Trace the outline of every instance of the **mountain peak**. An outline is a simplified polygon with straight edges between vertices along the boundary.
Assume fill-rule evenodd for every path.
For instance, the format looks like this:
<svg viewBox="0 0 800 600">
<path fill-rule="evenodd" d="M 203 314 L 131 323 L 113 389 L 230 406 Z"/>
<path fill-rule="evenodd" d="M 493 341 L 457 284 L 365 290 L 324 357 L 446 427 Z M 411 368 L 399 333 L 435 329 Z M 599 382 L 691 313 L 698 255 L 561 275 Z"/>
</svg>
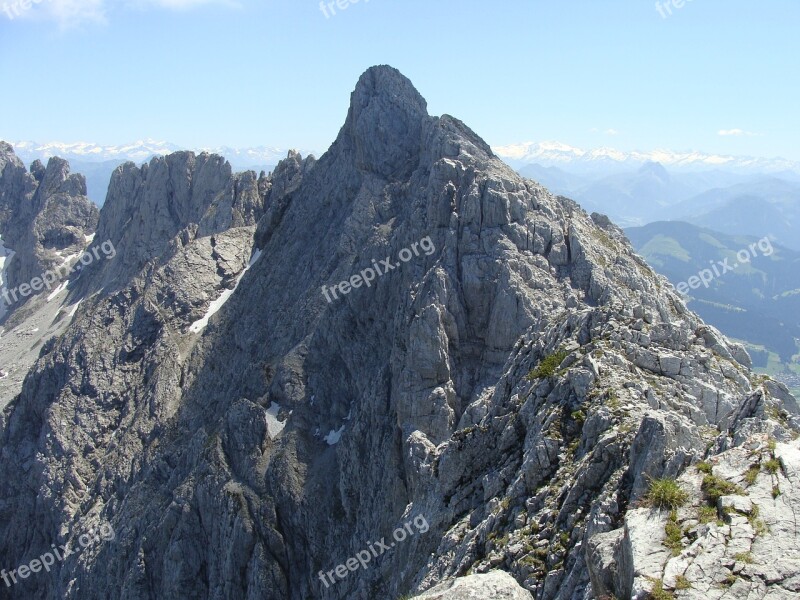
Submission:
<svg viewBox="0 0 800 600">
<path fill-rule="evenodd" d="M 665 182 L 670 179 L 670 175 L 661 163 L 656 161 L 647 161 L 637 170 L 641 174 L 651 174 L 660 180 Z"/>
<path fill-rule="evenodd" d="M 388 65 L 379 65 L 368 68 L 360 77 L 351 98 L 351 109 L 355 107 L 366 107 L 372 99 L 394 103 L 396 107 L 413 113 L 420 117 L 427 116 L 427 103 L 414 86 L 412 82 L 398 70 Z"/>
<path fill-rule="evenodd" d="M 428 119 L 427 103 L 409 80 L 394 68 L 383 65 L 370 68 L 361 76 L 352 95 L 347 118 L 337 140 L 337 144 L 354 153 L 357 167 L 389 179 L 406 177 L 412 172 L 418 161 L 423 123 Z"/>
</svg>

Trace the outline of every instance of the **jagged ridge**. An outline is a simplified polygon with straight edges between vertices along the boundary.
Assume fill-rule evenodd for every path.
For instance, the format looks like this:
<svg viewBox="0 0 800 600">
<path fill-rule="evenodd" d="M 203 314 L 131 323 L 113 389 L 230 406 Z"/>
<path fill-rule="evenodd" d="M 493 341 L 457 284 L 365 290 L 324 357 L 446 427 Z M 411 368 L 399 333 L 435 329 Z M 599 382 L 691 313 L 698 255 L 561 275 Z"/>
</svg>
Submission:
<svg viewBox="0 0 800 600">
<path fill-rule="evenodd" d="M 516 176 L 467 126 L 450 116 L 430 117 L 412 84 L 391 67 L 376 67 L 361 76 L 344 125 L 331 149 L 315 163 L 291 156 L 276 171 L 253 237 L 259 254 L 230 299 L 198 337 L 188 327 L 210 298 L 186 286 L 197 253 L 205 270 L 215 266 L 213 237 L 180 236 L 203 223 L 211 204 L 195 194 L 173 204 L 165 186 L 152 188 L 153 206 L 169 207 L 175 217 L 156 245 L 140 227 L 134 237 L 143 254 L 110 279 L 116 286 L 86 303 L 67 333 L 43 352 L 19 399 L 4 413 L 1 475 L 9 484 L 2 497 L 2 564 L 20 564 L 61 532 L 74 532 L 80 520 L 113 522 L 117 539 L 11 591 L 48 597 L 378 598 L 425 589 L 447 578 L 502 567 L 538 598 L 576 598 L 593 594 L 585 550 L 591 538 L 623 527 L 627 510 L 645 497 L 649 478 L 678 475 L 735 425 L 790 441 L 790 419 L 778 424 L 762 416 L 776 407 L 797 411 L 783 387 L 751 380 L 746 352 L 703 324 L 632 251 L 621 232 L 607 220 Z M 318 577 L 413 515 L 425 515 L 431 529 L 394 547 L 382 560 L 327 587 Z M 330 304 L 320 292 L 427 237 L 435 248 Z M 144 217 L 131 188 L 103 209 L 100 225 Z M 556 352 L 560 359 L 551 376 L 531 381 L 525 375 Z M 175 311 L 168 300 L 181 292 L 192 311 Z M 236 252 L 239 273 L 250 255 Z M 133 275 L 143 262 L 157 264 Z M 284 430 L 275 429 L 275 408 Z"/>
</svg>

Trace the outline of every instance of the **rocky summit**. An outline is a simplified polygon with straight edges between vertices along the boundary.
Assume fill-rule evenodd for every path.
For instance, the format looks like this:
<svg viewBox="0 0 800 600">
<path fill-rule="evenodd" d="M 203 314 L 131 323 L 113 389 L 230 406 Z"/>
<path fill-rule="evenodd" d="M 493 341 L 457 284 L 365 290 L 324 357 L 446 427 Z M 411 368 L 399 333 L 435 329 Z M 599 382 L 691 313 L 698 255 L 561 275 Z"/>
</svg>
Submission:
<svg viewBox="0 0 800 600">
<path fill-rule="evenodd" d="M 290 153 L 271 174 L 235 173 L 221 156 L 183 152 L 116 170 L 97 222 L 95 239 L 113 241 L 117 257 L 90 265 L 69 287 L 63 304 L 75 307 L 63 330 L 43 344 L 24 381 L 0 420 L 0 565 L 2 598 L 147 599 L 385 599 L 800 598 L 800 454 L 798 404 L 783 385 L 753 374 L 746 350 L 703 323 L 639 256 L 614 224 L 520 176 L 498 159 L 484 141 L 454 116 L 428 116 L 425 100 L 398 70 L 380 65 L 361 75 L 337 139 L 319 160 Z M 25 177 L 14 162 L 4 163 L 0 211 L 34 189 L 84 191 L 53 162 Z M 57 547 L 62 555 L 43 568 Z"/>
</svg>

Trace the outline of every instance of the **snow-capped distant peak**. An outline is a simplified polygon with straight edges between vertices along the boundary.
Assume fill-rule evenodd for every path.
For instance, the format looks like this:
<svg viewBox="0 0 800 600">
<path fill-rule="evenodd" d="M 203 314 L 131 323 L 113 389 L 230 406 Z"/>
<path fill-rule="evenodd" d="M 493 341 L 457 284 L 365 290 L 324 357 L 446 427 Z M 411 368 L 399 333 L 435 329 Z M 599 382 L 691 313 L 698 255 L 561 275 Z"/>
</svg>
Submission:
<svg viewBox="0 0 800 600">
<path fill-rule="evenodd" d="M 560 142 L 551 140 L 494 146 L 492 151 L 517 168 L 527 164 L 538 164 L 542 166 L 573 167 L 577 169 L 637 168 L 649 162 L 659 163 L 672 169 L 708 169 L 725 168 L 749 171 L 770 172 L 793 171 L 800 173 L 800 163 L 780 158 L 761 158 L 713 154 L 696 151 L 675 151 L 667 149 L 628 152 L 609 147 L 584 149 Z M 245 148 L 225 146 L 191 148 L 148 138 L 130 143 L 117 145 L 102 145 L 90 142 L 49 142 L 44 144 L 28 141 L 10 142 L 22 161 L 29 163 L 36 159 L 45 160 L 53 155 L 64 159 L 95 162 L 108 161 L 133 161 L 139 163 L 180 150 L 190 150 L 220 155 L 227 159 L 235 169 L 273 166 L 286 157 L 289 150 L 267 145 Z M 301 150 L 302 155 L 319 154 L 313 151 Z"/>
<path fill-rule="evenodd" d="M 493 147 L 493 151 L 501 157 L 517 160 L 525 160 L 528 162 L 534 162 L 528 159 L 535 157 L 554 156 L 565 156 L 582 157 L 586 152 L 580 149 L 560 142 L 552 141 L 545 141 L 543 142 L 527 142 L 502 146 Z"/>
<path fill-rule="evenodd" d="M 166 142 L 146 139 L 127 144 L 115 145 L 103 145 L 92 142 L 53 142 L 41 143 L 30 141 L 22 141 L 10 142 L 18 156 L 26 162 L 38 159 L 47 159 L 55 155 L 68 160 L 105 161 L 116 160 L 141 162 L 155 155 L 164 155 L 181 149 L 180 147 Z"/>
<path fill-rule="evenodd" d="M 52 156 L 58 156 L 67 160 L 95 162 L 116 161 L 122 162 L 129 161 L 140 163 L 148 160 L 154 156 L 163 156 L 177 151 L 186 150 L 216 154 L 228 159 L 235 168 L 248 168 L 252 166 L 272 166 L 287 156 L 288 150 L 266 145 L 248 148 L 235 148 L 227 146 L 194 148 L 181 146 L 171 143 L 147 138 L 130 143 L 113 145 L 103 145 L 91 142 L 53 142 L 41 143 L 30 141 L 13 141 L 9 142 L 20 159 L 27 163 L 37 159 L 45 161 Z M 302 156 L 316 152 L 301 150 Z"/>
<path fill-rule="evenodd" d="M 769 172 L 790 171 L 800 172 L 800 163 L 780 158 L 759 158 L 710 154 L 697 151 L 680 152 L 663 149 L 627 152 L 607 147 L 586 150 L 558 142 L 547 141 L 521 143 L 493 147 L 493 151 L 500 157 L 510 162 L 515 166 L 535 163 L 543 166 L 606 167 L 610 166 L 637 167 L 651 162 L 674 168 L 705 169 L 725 167 L 735 169 Z"/>
</svg>

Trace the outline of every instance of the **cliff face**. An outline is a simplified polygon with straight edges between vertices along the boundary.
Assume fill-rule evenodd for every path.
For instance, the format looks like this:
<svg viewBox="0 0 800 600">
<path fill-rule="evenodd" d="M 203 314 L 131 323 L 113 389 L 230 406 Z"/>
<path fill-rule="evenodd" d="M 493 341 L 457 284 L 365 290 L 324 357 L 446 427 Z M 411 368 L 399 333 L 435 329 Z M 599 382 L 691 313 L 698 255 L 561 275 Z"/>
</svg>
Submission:
<svg viewBox="0 0 800 600">
<path fill-rule="evenodd" d="M 662 515 L 646 506 L 652 479 L 690 477 L 697 461 L 708 457 L 720 478 L 731 477 L 720 458 L 757 438 L 774 446 L 791 473 L 797 405 L 783 387 L 753 378 L 745 351 L 702 323 L 632 250 L 618 227 L 512 172 L 467 126 L 451 116 L 429 117 L 424 100 L 403 75 L 388 67 L 374 67 L 358 81 L 344 127 L 319 162 L 291 154 L 270 177 L 233 176 L 216 157 L 176 154 L 139 169 L 125 165 L 115 174 L 96 234 L 114 241 L 119 257 L 86 270 L 73 293 L 84 299 L 66 332 L 43 349 L 19 396 L 3 413 L 0 464 L 0 565 L 20 565 L 91 528 L 109 522 L 117 535 L 3 591 L 11 597 L 94 598 L 391 598 L 432 589 L 425 598 L 489 597 L 556 598 L 626 597 L 678 581 L 660 551 L 665 523 L 639 525 L 637 514 Z M 789 568 L 763 578 L 762 593 L 791 593 Z M 726 531 L 697 530 L 694 538 L 725 547 Z M 708 499 L 693 490 L 697 510 Z M 675 515 L 688 529 L 692 513 Z M 759 532 L 765 549 L 774 532 Z M 691 534 L 678 541 L 690 554 Z"/>
<path fill-rule="evenodd" d="M 112 241 L 120 256 L 112 261 L 101 262 L 88 272 L 85 281 L 85 290 L 118 289 L 126 285 L 150 263 L 165 263 L 175 256 L 177 238 L 184 245 L 195 239 L 211 238 L 216 234 L 254 225 L 264 212 L 264 200 L 272 183 L 263 173 L 258 178 L 254 172 L 232 174 L 230 165 L 221 157 L 204 153 L 199 155 L 189 152 L 178 152 L 162 158 L 155 158 L 140 167 L 130 163 L 123 164 L 113 173 L 106 201 L 100 216 L 96 238 Z"/>
<path fill-rule="evenodd" d="M 15 155 L 10 145 L 0 141 L 0 230 L 4 245 L 16 252 L 7 265 L 5 287 L 13 290 L 48 271 L 60 267 L 68 256 L 81 253 L 87 247 L 87 237 L 94 233 L 100 211 L 87 199 L 85 180 L 81 174 L 71 174 L 67 161 L 55 157 L 50 159 L 46 167 L 38 160 L 32 163 L 30 173 Z M 23 303 L 26 296 L 20 295 L 19 302 Z"/>
</svg>

